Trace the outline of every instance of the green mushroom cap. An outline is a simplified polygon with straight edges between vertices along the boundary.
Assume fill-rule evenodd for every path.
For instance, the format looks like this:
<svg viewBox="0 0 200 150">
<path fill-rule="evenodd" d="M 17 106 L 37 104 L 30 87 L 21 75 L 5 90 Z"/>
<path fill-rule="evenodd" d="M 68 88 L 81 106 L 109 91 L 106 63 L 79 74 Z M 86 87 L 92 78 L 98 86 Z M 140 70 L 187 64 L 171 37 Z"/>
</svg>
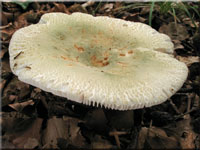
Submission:
<svg viewBox="0 0 200 150">
<path fill-rule="evenodd" d="M 127 110 L 148 107 L 162 103 L 175 93 L 183 84 L 187 77 L 188 71 L 186 65 L 169 55 L 173 53 L 173 45 L 170 39 L 167 35 L 161 34 L 147 25 L 140 23 L 136 23 L 108 17 L 94 17 L 88 14 L 76 13 L 69 15 L 61 13 L 50 13 L 42 16 L 38 24 L 28 26 L 17 31 L 12 37 L 9 48 L 10 60 L 10 65 L 13 72 L 22 81 L 59 96 L 65 97 L 70 100 L 89 105 L 98 105 L 113 109 L 122 110 Z"/>
</svg>

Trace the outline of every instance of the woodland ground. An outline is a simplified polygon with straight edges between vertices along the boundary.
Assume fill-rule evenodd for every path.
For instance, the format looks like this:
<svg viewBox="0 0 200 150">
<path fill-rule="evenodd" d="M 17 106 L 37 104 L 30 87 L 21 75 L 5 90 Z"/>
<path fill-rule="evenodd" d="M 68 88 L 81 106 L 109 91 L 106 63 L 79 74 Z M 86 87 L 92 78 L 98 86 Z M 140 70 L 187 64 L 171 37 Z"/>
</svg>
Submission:
<svg viewBox="0 0 200 150">
<path fill-rule="evenodd" d="M 24 148 L 31 149 L 38 148 L 42 149 L 53 148 L 82 148 L 95 149 L 99 148 L 106 149 L 120 148 L 139 149 L 145 148 L 154 149 L 200 149 L 200 64 L 199 60 L 200 50 L 200 15 L 199 17 L 200 4 L 192 2 L 182 3 L 155 3 L 153 8 L 151 3 L 99 2 L 85 2 L 81 3 L 69 2 L 60 3 L 54 2 L 45 2 L 41 3 L 35 2 L 29 3 L 1 3 L 1 24 L 0 28 L 1 34 L 1 51 L 0 55 L 1 61 L 1 81 L 0 85 L 1 91 L 1 99 L 2 111 L 1 109 L 2 145 L 3 148 Z M 8 48 L 10 39 L 13 33 L 17 30 L 28 25 L 37 23 L 42 15 L 49 12 L 61 12 L 69 14 L 76 12 L 80 12 L 92 14 L 96 16 L 102 15 L 109 16 L 126 20 L 151 24 L 153 28 L 170 36 L 175 46 L 175 52 L 174 54 L 177 59 L 186 63 L 189 69 L 189 75 L 187 80 L 182 87 L 177 93 L 164 103 L 150 108 L 140 109 L 132 111 L 126 111 L 122 112 L 109 110 L 77 104 L 62 98 L 43 91 L 37 88 L 19 81 L 17 77 L 10 71 Z"/>
</svg>

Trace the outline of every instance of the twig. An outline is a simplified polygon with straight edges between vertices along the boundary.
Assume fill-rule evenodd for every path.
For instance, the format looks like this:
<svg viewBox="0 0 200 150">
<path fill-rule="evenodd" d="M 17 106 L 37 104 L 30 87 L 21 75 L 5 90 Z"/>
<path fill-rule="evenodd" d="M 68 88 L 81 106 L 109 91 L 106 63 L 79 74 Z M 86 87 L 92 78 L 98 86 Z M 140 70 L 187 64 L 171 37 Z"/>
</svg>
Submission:
<svg viewBox="0 0 200 150">
<path fill-rule="evenodd" d="M 83 8 L 87 8 L 86 7 L 94 5 L 95 1 L 90 0 L 81 5 Z"/>
<path fill-rule="evenodd" d="M 188 99 L 187 108 L 187 112 L 191 111 L 190 110 L 192 98 L 194 98 L 195 94 L 193 93 L 192 93 L 188 95 Z"/>
<path fill-rule="evenodd" d="M 114 136 L 115 134 L 120 135 L 124 135 L 129 134 L 127 132 L 123 131 L 118 131 L 114 130 L 114 131 L 109 133 L 110 136 Z"/>
<path fill-rule="evenodd" d="M 200 106 L 199 101 L 199 97 L 200 96 L 196 95 L 194 97 L 194 103 L 191 109 L 187 109 L 187 112 L 184 113 L 177 116 L 176 115 L 176 119 L 178 119 L 184 117 L 184 116 L 189 114 L 199 109 Z M 190 106 L 188 101 L 188 108 Z M 190 99 L 189 97 L 188 99 Z"/>
<path fill-rule="evenodd" d="M 181 114 L 177 107 L 176 106 L 173 102 L 172 99 L 169 99 L 169 101 L 172 107 L 175 111 L 177 114 Z"/>
<path fill-rule="evenodd" d="M 119 135 L 123 135 L 128 133 L 126 132 L 115 131 L 117 130 L 115 129 L 111 132 L 109 132 L 110 137 L 111 136 L 114 136 L 116 143 L 118 148 L 121 148 L 120 144 Z"/>
<path fill-rule="evenodd" d="M 0 26 L 0 30 L 6 29 L 7 28 L 11 26 L 12 24 L 12 22 L 10 22 L 10 23 L 4 26 Z"/>
<path fill-rule="evenodd" d="M 196 93 L 194 97 L 194 102 L 192 107 L 191 110 L 195 109 L 199 109 L 200 105 L 200 99 L 198 95 Z"/>
</svg>

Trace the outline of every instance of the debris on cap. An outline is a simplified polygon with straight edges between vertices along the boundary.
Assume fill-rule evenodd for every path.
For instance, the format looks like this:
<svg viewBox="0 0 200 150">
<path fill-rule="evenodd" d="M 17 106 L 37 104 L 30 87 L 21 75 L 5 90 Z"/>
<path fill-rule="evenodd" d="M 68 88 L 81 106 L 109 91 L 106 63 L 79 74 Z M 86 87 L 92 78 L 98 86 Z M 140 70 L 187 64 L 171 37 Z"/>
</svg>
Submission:
<svg viewBox="0 0 200 150">
<path fill-rule="evenodd" d="M 22 81 L 59 96 L 65 97 L 70 100 L 88 105 L 105 106 L 103 107 L 119 110 L 127 110 L 153 106 L 161 103 L 165 101 L 181 88 L 186 79 L 189 71 L 185 65 L 166 53 L 173 53 L 173 45 L 170 39 L 167 35 L 161 34 L 147 25 L 140 23 L 136 23 L 108 17 L 94 17 L 88 14 L 76 13 L 69 15 L 61 13 L 50 13 L 42 16 L 39 23 L 21 29 L 14 33 L 9 46 L 10 61 L 10 65 L 13 72 Z"/>
</svg>

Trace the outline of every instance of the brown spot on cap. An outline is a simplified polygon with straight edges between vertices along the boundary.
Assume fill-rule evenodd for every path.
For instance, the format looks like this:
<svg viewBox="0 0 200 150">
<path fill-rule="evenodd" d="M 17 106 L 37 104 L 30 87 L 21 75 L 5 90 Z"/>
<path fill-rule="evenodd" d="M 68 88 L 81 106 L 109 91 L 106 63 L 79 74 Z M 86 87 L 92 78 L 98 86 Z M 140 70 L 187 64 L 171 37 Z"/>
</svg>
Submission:
<svg viewBox="0 0 200 150">
<path fill-rule="evenodd" d="M 121 56 L 125 56 L 125 54 L 118 54 Z"/>
<path fill-rule="evenodd" d="M 110 62 L 107 62 L 103 63 L 103 66 L 107 66 L 109 63 Z"/>
<path fill-rule="evenodd" d="M 29 66 L 25 66 L 25 68 L 30 69 L 32 68 Z"/>
<path fill-rule="evenodd" d="M 80 47 L 75 44 L 74 43 L 74 47 L 80 52 L 83 52 L 84 50 L 84 48 L 82 47 Z"/>
<path fill-rule="evenodd" d="M 73 59 L 63 56 L 61 56 L 62 59 L 70 61 L 75 61 Z"/>
<path fill-rule="evenodd" d="M 104 60 L 108 60 L 108 57 L 105 57 Z"/>
<path fill-rule="evenodd" d="M 109 62 L 103 62 L 102 60 L 98 60 L 94 54 L 91 58 L 91 61 L 92 65 L 93 65 L 97 67 L 103 67 L 109 64 Z"/>
<path fill-rule="evenodd" d="M 133 52 L 131 49 L 129 52 L 128 50 L 128 54 L 132 54 Z"/>
</svg>

